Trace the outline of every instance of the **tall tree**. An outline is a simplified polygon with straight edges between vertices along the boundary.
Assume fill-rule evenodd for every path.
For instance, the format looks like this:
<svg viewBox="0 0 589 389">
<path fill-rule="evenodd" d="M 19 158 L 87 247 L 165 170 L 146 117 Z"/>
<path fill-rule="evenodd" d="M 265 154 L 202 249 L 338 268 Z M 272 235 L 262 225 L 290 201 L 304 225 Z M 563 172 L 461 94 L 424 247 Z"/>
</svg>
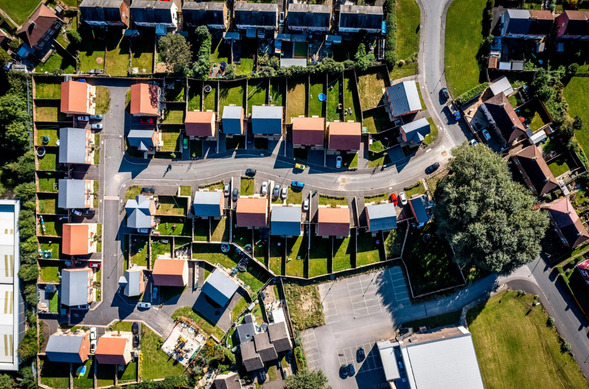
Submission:
<svg viewBox="0 0 589 389">
<path fill-rule="evenodd" d="M 535 259 L 540 251 L 540 242 L 549 224 L 546 215 L 534 209 L 535 199 L 523 186 L 513 181 L 505 161 L 498 155 L 483 145 L 458 147 L 452 151 L 454 156 L 449 165 L 451 174 L 439 185 L 439 196 L 435 210 L 439 233 L 448 239 L 455 254 L 454 259 L 461 266 L 472 263 L 485 270 L 500 273 L 507 273 L 519 266 Z"/>
<path fill-rule="evenodd" d="M 166 63 L 167 66 L 174 69 L 174 72 L 180 73 L 184 73 L 187 68 L 189 68 L 192 61 L 192 53 L 190 45 L 182 35 L 173 33 L 169 33 L 162 37 L 158 43 L 158 50 L 162 60 Z"/>
<path fill-rule="evenodd" d="M 285 389 L 330 389 L 331 387 L 327 386 L 327 379 L 322 371 L 313 371 L 311 372 L 301 372 L 295 375 L 288 376 L 285 380 Z"/>
</svg>

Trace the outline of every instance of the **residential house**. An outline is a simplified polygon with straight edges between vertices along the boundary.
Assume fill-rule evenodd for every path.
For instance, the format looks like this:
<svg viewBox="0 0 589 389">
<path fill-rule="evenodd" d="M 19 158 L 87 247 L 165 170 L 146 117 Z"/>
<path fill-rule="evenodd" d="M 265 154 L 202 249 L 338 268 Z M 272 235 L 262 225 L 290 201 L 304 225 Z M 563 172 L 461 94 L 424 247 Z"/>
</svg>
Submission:
<svg viewBox="0 0 589 389">
<path fill-rule="evenodd" d="M 480 106 L 486 118 L 492 126 L 502 143 L 512 145 L 526 139 L 526 129 L 506 96 L 503 92 L 487 100 Z"/>
<path fill-rule="evenodd" d="M 340 6 L 339 22 L 338 29 L 340 33 L 358 33 L 362 31 L 373 34 L 381 33 L 383 28 L 384 14 L 382 6 L 345 5 Z"/>
<path fill-rule="evenodd" d="M 223 192 L 219 191 L 196 191 L 193 203 L 193 211 L 196 217 L 205 218 L 212 217 L 219 220 L 223 215 L 224 203 L 224 199 Z"/>
<path fill-rule="evenodd" d="M 93 270 L 85 266 L 85 268 L 66 268 L 61 271 L 61 285 L 60 290 L 61 304 L 69 307 L 73 307 L 90 304 L 93 300 Z"/>
<path fill-rule="evenodd" d="M 94 152 L 93 148 L 94 144 L 94 136 L 89 128 L 60 128 L 59 134 L 59 151 L 58 162 L 64 164 L 92 164 L 94 161 Z"/>
<path fill-rule="evenodd" d="M 290 334 L 287 327 L 286 322 L 281 322 L 268 324 L 268 332 L 270 340 L 276 352 L 279 353 L 289 351 L 293 349 L 293 345 L 291 341 Z"/>
<path fill-rule="evenodd" d="M 240 349 L 242 362 L 247 372 L 251 373 L 251 372 L 262 369 L 264 368 L 264 364 L 260 355 L 256 350 L 255 344 L 252 340 L 252 342 L 240 343 Z"/>
<path fill-rule="evenodd" d="M 325 118 L 315 117 L 296 117 L 292 119 L 292 142 L 294 147 L 307 147 L 311 149 L 319 149 L 324 147 L 325 135 Z"/>
<path fill-rule="evenodd" d="M 374 204 L 366 206 L 366 215 L 368 230 L 369 232 L 374 233 L 381 231 L 389 231 L 397 228 L 397 218 L 395 205 L 392 203 L 384 203 L 382 204 Z"/>
<path fill-rule="evenodd" d="M 132 359 L 131 355 L 132 345 L 131 334 L 122 334 L 110 333 L 100 337 L 98 340 L 95 355 L 96 360 L 99 364 L 118 365 L 126 366 Z"/>
<path fill-rule="evenodd" d="M 283 107 L 279 106 L 252 106 L 252 131 L 255 136 L 263 136 L 279 138 L 282 134 L 283 128 Z M 270 5 L 268 4 L 260 4 L 256 3 L 255 5 Z M 250 4 L 248 3 L 237 3 L 236 6 L 240 4 Z"/>
<path fill-rule="evenodd" d="M 156 258 L 155 260 L 155 264 L 153 268 L 152 277 L 154 285 L 159 286 L 182 287 L 186 286 L 188 279 L 188 262 L 183 259 Z"/>
<path fill-rule="evenodd" d="M 215 2 L 207 1 L 203 2 L 189 1 L 185 1 L 182 7 L 183 20 L 185 28 L 189 28 L 193 29 L 201 25 L 206 25 L 211 30 L 219 30 L 226 31 L 229 25 L 229 15 L 226 2 Z"/>
<path fill-rule="evenodd" d="M 267 217 L 268 207 L 266 198 L 256 197 L 240 197 L 238 200 L 236 210 L 236 223 L 237 227 L 260 228 L 267 226 Z"/>
<path fill-rule="evenodd" d="M 137 229 L 148 229 L 153 227 L 155 223 L 154 217 L 156 210 L 154 201 L 152 199 L 142 195 L 138 195 L 135 199 L 128 199 L 125 205 L 125 209 L 127 214 L 127 227 Z"/>
<path fill-rule="evenodd" d="M 256 333 L 256 327 L 251 313 L 249 313 L 244 316 L 242 323 L 236 326 L 236 330 L 239 340 L 241 344 L 253 341 L 253 338 Z"/>
<path fill-rule="evenodd" d="M 500 32 L 500 36 L 506 38 L 529 40 L 527 39 L 540 40 L 546 37 L 551 31 L 554 19 L 551 11 L 547 10 L 506 9 L 501 16 L 500 23 L 501 27 Z"/>
<path fill-rule="evenodd" d="M 557 27 L 556 38 L 560 40 L 589 40 L 589 11 L 580 11 L 566 10 L 556 18 L 556 23 Z"/>
<path fill-rule="evenodd" d="M 244 116 L 244 108 L 240 106 L 226 106 L 223 108 L 222 121 L 222 131 L 226 136 L 231 137 L 234 135 L 244 135 L 244 125 L 245 121 Z"/>
<path fill-rule="evenodd" d="M 217 375 L 213 383 L 213 389 L 241 389 L 242 387 L 238 373 L 231 373 L 225 374 Z"/>
<path fill-rule="evenodd" d="M 83 363 L 87 361 L 90 348 L 90 344 L 89 333 L 77 334 L 67 334 L 59 332 L 51 335 L 49 338 L 45 351 L 48 359 L 52 362 L 77 363 Z"/>
<path fill-rule="evenodd" d="M 385 97 L 386 103 L 385 108 L 389 116 L 390 121 L 394 121 L 396 118 L 407 115 L 414 114 L 422 110 L 422 107 L 416 82 L 412 80 L 413 81 L 406 81 L 398 83 L 386 88 Z"/>
<path fill-rule="evenodd" d="M 155 154 L 156 150 L 158 150 L 162 142 L 160 139 L 160 133 L 154 129 L 133 129 L 129 131 L 127 136 L 127 140 L 130 147 L 133 147 L 140 151 L 144 153 L 144 157 L 149 154 Z"/>
<path fill-rule="evenodd" d="M 278 356 L 273 344 L 270 342 L 270 338 L 268 332 L 261 332 L 254 335 L 254 341 L 256 352 L 261 356 L 262 362 L 267 363 L 276 360 Z"/>
<path fill-rule="evenodd" d="M 62 253 L 64 254 L 73 256 L 86 255 L 96 252 L 96 243 L 94 239 L 97 232 L 97 223 L 67 223 L 62 225 Z"/>
<path fill-rule="evenodd" d="M 361 141 L 361 123 L 357 122 L 330 122 L 328 125 L 328 152 L 357 151 L 360 149 Z"/>
<path fill-rule="evenodd" d="M 564 246 L 573 249 L 589 240 L 589 234 L 581 219 L 579 217 L 570 200 L 569 196 L 565 196 L 553 202 L 546 207 L 550 217 L 551 223 Z"/>
<path fill-rule="evenodd" d="M 31 54 L 38 57 L 44 56 L 51 46 L 53 41 L 53 37 L 58 33 L 64 23 L 54 12 L 54 11 L 42 3 L 33 13 L 17 32 L 17 36 L 21 39 L 24 44 L 18 52 L 19 56 L 25 58 Z"/>
<path fill-rule="evenodd" d="M 216 268 L 208 277 L 203 285 L 201 290 L 213 303 L 222 308 L 229 304 L 233 296 L 238 290 L 239 286 L 235 281 L 222 271 Z"/>
<path fill-rule="evenodd" d="M 409 204 L 416 224 L 418 228 L 421 228 L 431 220 L 429 209 L 428 198 L 424 195 L 418 195 L 420 196 L 415 196 L 409 199 Z"/>
<path fill-rule="evenodd" d="M 90 26 L 107 27 L 113 27 L 128 28 L 130 25 L 130 11 L 129 2 L 126 0 L 83 0 L 79 7 L 81 20 Z"/>
<path fill-rule="evenodd" d="M 65 114 L 70 115 L 91 115 L 95 114 L 96 87 L 87 83 L 74 80 L 61 82 L 61 94 L 60 111 Z"/>
<path fill-rule="evenodd" d="M 511 157 L 514 163 L 526 185 L 535 196 L 542 196 L 559 187 L 557 182 L 544 159 L 540 150 L 534 145 L 528 146 Z"/>
<path fill-rule="evenodd" d="M 256 38 L 256 30 L 262 30 L 273 31 L 278 29 L 278 4 L 262 3 L 258 3 L 238 2 L 234 4 L 234 19 L 235 27 L 239 30 L 246 30 L 246 37 Z"/>
<path fill-rule="evenodd" d="M 318 236 L 325 237 L 334 236 L 340 238 L 344 238 L 349 236 L 350 224 L 350 211 L 348 207 L 319 207 L 318 212 L 318 220 L 316 234 Z"/>
<path fill-rule="evenodd" d="M 77 208 L 82 209 L 93 208 L 93 194 L 94 189 L 92 180 L 68 179 L 58 179 L 58 208 L 65 209 L 73 209 Z"/>
<path fill-rule="evenodd" d="M 430 134 L 431 130 L 429 121 L 425 117 L 420 119 L 404 124 L 400 127 L 400 132 L 402 140 L 407 146 L 414 147 L 420 146 L 427 135 Z"/>
<path fill-rule="evenodd" d="M 199 112 L 201 111 L 187 111 L 185 118 L 185 127 L 186 135 L 192 139 L 199 138 L 213 138 L 216 134 L 215 117 L 216 119 L 215 113 L 211 111 Z"/>
<path fill-rule="evenodd" d="M 130 114 L 136 116 L 160 116 L 160 106 L 159 102 L 160 98 L 160 88 L 158 85 L 143 83 L 133 84 L 130 89 L 131 90 L 130 95 L 131 99 L 130 104 Z M 172 2 L 148 1 L 140 1 L 143 3 L 152 3 L 175 4 Z"/>
<path fill-rule="evenodd" d="M 148 27 L 157 28 L 155 27 L 163 28 L 164 34 L 166 30 L 175 30 L 178 26 L 178 8 L 175 2 L 171 1 L 134 0 L 130 8 L 131 15 L 131 19 L 135 27 Z"/>
<path fill-rule="evenodd" d="M 137 267 L 125 270 L 124 276 L 126 283 L 123 291 L 125 296 L 130 297 L 134 297 L 139 296 L 144 293 L 145 287 L 145 278 L 144 274 L 143 269 Z"/>
<path fill-rule="evenodd" d="M 323 5 L 315 4 L 293 3 L 288 3 L 288 15 L 287 22 L 289 30 L 295 32 L 322 32 L 326 33 L 330 30 L 332 10 L 331 5 L 327 4 Z"/>
<path fill-rule="evenodd" d="M 276 235 L 285 237 L 290 236 L 297 236 L 301 235 L 301 207 L 283 206 L 276 206 L 272 208 L 270 226 L 271 224 L 270 233 L 272 235 Z"/>
</svg>

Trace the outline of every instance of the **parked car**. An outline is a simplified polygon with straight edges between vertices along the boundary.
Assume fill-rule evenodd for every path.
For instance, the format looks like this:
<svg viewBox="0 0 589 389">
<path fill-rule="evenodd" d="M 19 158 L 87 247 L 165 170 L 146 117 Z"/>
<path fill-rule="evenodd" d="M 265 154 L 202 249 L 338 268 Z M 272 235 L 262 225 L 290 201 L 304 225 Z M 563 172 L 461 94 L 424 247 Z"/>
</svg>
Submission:
<svg viewBox="0 0 589 389">
<path fill-rule="evenodd" d="M 77 119 L 79 121 L 88 122 L 90 120 L 89 117 L 90 116 L 78 116 Z"/>
<path fill-rule="evenodd" d="M 103 115 L 97 114 L 95 115 L 91 115 L 89 116 L 90 120 L 94 120 L 99 121 L 103 120 Z"/>
<path fill-rule="evenodd" d="M 249 177 L 254 177 L 256 174 L 256 170 L 254 169 L 248 168 L 247 170 L 246 168 L 245 175 Z"/>
<path fill-rule="evenodd" d="M 139 122 L 142 124 L 154 124 L 154 118 L 147 118 L 143 117 L 139 119 Z"/>
<path fill-rule="evenodd" d="M 469 145 L 475 146 L 474 145 L 478 144 L 477 140 L 473 139 L 472 138 L 469 142 Z"/>
<path fill-rule="evenodd" d="M 440 166 L 441 165 L 437 162 L 435 162 L 435 163 L 429 166 L 425 169 L 426 174 L 430 174 L 436 171 Z"/>
<path fill-rule="evenodd" d="M 90 307 L 89 306 L 88 304 L 80 304 L 82 305 L 78 305 L 77 308 L 80 309 L 86 310 Z"/>
<path fill-rule="evenodd" d="M 142 302 L 138 303 L 138 308 L 145 309 L 149 309 L 151 307 L 151 303 L 147 302 Z"/>
<path fill-rule="evenodd" d="M 348 373 L 349 377 L 351 377 L 355 375 L 355 369 L 353 364 L 351 363 L 349 364 L 348 365 Z"/>
<path fill-rule="evenodd" d="M 280 189 L 279 185 L 275 185 L 274 189 L 273 190 L 273 198 L 276 199 L 279 197 L 279 193 Z"/>
<path fill-rule="evenodd" d="M 340 377 L 343 378 L 347 378 L 349 374 L 348 367 L 347 365 L 342 365 L 340 368 Z"/>
<path fill-rule="evenodd" d="M 303 211 L 308 211 L 309 209 L 309 200 L 307 197 L 303 202 Z"/>
<path fill-rule="evenodd" d="M 103 125 L 100 123 L 95 123 L 91 124 L 91 129 L 95 130 L 99 130 L 103 129 Z"/>
<path fill-rule="evenodd" d="M 82 212 L 78 210 L 74 209 L 73 208 L 71 212 L 75 215 L 78 216 L 82 216 Z"/>
<path fill-rule="evenodd" d="M 90 340 L 96 340 L 97 338 L 97 331 L 96 327 L 91 327 L 90 330 Z"/>
<path fill-rule="evenodd" d="M 101 265 L 99 262 L 92 262 L 89 264 L 91 268 L 93 268 L 100 269 Z"/>
<path fill-rule="evenodd" d="M 229 197 L 230 193 L 230 184 L 225 184 L 224 187 L 224 195 L 225 197 Z"/>
<path fill-rule="evenodd" d="M 95 353 L 97 345 L 97 340 L 95 339 L 90 341 L 90 350 L 89 350 L 91 354 Z"/>
<path fill-rule="evenodd" d="M 445 100 L 449 99 L 450 96 L 449 95 L 448 89 L 444 87 L 445 88 L 442 88 L 440 92 L 442 96 Z"/>
<path fill-rule="evenodd" d="M 139 325 L 138 322 L 133 322 L 132 325 L 132 333 L 134 334 L 138 334 L 139 329 Z"/>
<path fill-rule="evenodd" d="M 338 169 L 342 167 L 342 158 L 341 156 L 337 156 L 336 159 L 336 168 L 338 168 Z"/>
<path fill-rule="evenodd" d="M 304 188 L 304 183 L 299 181 L 292 181 L 291 186 L 292 188 L 300 191 L 301 190 Z"/>
<path fill-rule="evenodd" d="M 306 165 L 300 163 L 296 163 L 295 165 L 295 169 L 304 170 L 306 169 Z"/>
<path fill-rule="evenodd" d="M 453 119 L 457 121 L 461 119 L 461 115 L 460 111 L 455 111 L 453 114 Z"/>
<path fill-rule="evenodd" d="M 398 203 L 398 198 L 396 193 L 392 193 L 390 196 L 390 201 L 395 205 L 399 204 Z"/>
<path fill-rule="evenodd" d="M 233 192 L 233 196 L 232 198 L 234 202 L 237 201 L 239 194 L 239 190 L 236 188 L 234 188 Z"/>
<path fill-rule="evenodd" d="M 366 357 L 365 352 L 363 347 L 358 348 L 356 355 L 358 364 L 359 363 L 361 363 L 365 358 Z"/>
<path fill-rule="evenodd" d="M 490 141 L 491 139 L 491 137 L 487 129 L 483 129 L 482 132 L 483 135 L 486 141 Z"/>
<path fill-rule="evenodd" d="M 261 194 L 263 195 L 267 195 L 268 191 L 268 183 L 269 182 L 265 181 L 262 183 L 261 190 Z"/>
<path fill-rule="evenodd" d="M 140 228 L 136 231 L 138 231 L 138 233 L 147 234 L 150 232 L 150 229 L 146 228 Z"/>
<path fill-rule="evenodd" d="M 281 196 L 280 194 L 281 199 L 285 200 L 287 197 L 287 189 L 286 187 L 282 187 L 281 192 Z"/>
<path fill-rule="evenodd" d="M 133 347 L 135 348 L 139 347 L 139 336 L 138 334 L 134 334 L 133 337 Z"/>
<path fill-rule="evenodd" d="M 399 194 L 399 198 L 401 202 L 402 205 L 406 205 L 408 201 L 407 200 L 406 194 L 404 192 L 400 192 Z"/>
<path fill-rule="evenodd" d="M 188 140 L 187 138 L 183 138 L 183 148 L 184 150 L 188 149 Z"/>
</svg>

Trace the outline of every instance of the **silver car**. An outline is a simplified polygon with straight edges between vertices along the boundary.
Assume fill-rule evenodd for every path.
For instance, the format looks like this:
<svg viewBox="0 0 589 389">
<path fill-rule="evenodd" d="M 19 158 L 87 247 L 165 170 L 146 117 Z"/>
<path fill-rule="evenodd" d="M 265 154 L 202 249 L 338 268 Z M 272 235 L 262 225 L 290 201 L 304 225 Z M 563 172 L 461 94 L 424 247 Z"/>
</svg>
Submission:
<svg viewBox="0 0 589 389">
<path fill-rule="evenodd" d="M 280 195 L 281 199 L 283 199 L 283 200 L 287 198 L 287 189 L 286 187 L 282 187 Z"/>
<path fill-rule="evenodd" d="M 269 182 L 265 181 L 262 183 L 261 190 L 261 194 L 263 195 L 267 195 L 268 191 L 268 183 Z"/>
<path fill-rule="evenodd" d="M 279 185 L 275 185 L 273 192 L 273 198 L 277 199 L 279 197 L 280 189 Z"/>
<path fill-rule="evenodd" d="M 399 194 L 399 198 L 402 205 L 406 205 L 408 201 L 407 200 L 406 194 L 404 192 L 400 192 Z"/>
</svg>

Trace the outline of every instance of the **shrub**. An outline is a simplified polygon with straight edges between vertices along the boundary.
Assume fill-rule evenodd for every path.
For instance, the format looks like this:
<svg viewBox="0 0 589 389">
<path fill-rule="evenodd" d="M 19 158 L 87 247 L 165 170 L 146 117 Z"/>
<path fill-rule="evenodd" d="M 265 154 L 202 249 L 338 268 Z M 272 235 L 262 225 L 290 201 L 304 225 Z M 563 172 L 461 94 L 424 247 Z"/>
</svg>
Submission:
<svg viewBox="0 0 589 389">
<path fill-rule="evenodd" d="M 517 292 L 517 296 L 525 296 L 526 294 L 527 293 L 523 290 L 518 290 Z"/>
<path fill-rule="evenodd" d="M 397 39 L 396 38 L 397 27 L 396 8 L 396 0 L 386 0 L 384 6 L 385 15 L 386 21 L 386 26 L 387 32 L 385 42 L 385 50 L 384 59 L 389 67 L 393 67 L 398 60 L 396 50 Z"/>
<path fill-rule="evenodd" d="M 306 371 L 307 368 L 306 361 L 305 357 L 300 346 L 296 346 L 294 350 L 295 357 L 297 368 L 299 372 L 304 371 Z"/>
<path fill-rule="evenodd" d="M 567 342 L 563 342 L 561 345 L 561 352 L 569 352 L 571 349 L 571 345 Z"/>
<path fill-rule="evenodd" d="M 552 326 L 553 328 L 555 324 L 555 320 L 554 317 L 549 317 L 547 321 L 547 326 L 552 328 Z"/>
<path fill-rule="evenodd" d="M 458 104 L 464 104 L 468 102 L 483 93 L 487 88 L 489 84 L 488 82 L 485 82 L 473 88 L 459 96 L 456 100 Z"/>
<path fill-rule="evenodd" d="M 69 41 L 74 44 L 77 45 L 78 45 L 82 42 L 82 38 L 78 31 L 73 29 L 69 29 L 66 31 L 66 35 Z"/>
</svg>

